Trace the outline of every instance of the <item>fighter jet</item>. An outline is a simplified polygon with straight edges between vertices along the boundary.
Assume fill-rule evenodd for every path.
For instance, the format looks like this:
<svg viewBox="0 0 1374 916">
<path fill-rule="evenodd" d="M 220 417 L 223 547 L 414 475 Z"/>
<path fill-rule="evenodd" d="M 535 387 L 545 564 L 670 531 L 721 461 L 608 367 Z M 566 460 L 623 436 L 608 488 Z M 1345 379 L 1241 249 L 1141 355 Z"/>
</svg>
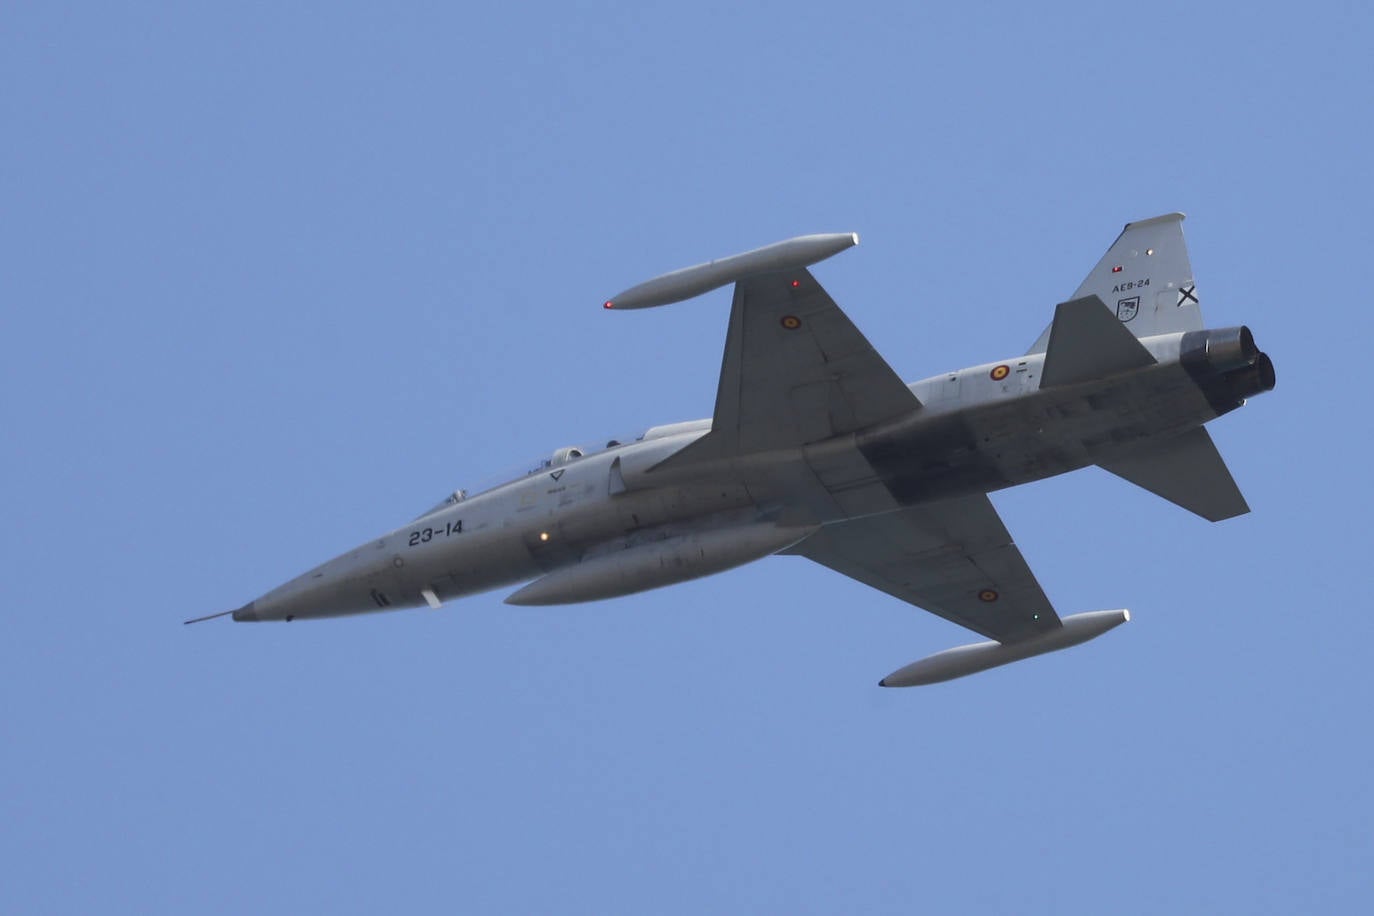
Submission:
<svg viewBox="0 0 1374 916">
<path fill-rule="evenodd" d="M 971 630 L 989 640 L 938 653 L 890 673 L 879 684 L 892 687 L 935 683 L 1086 641 L 1130 619 L 1127 609 L 1058 616 L 993 507 L 987 493 L 1096 465 L 1213 522 L 1250 511 L 1203 425 L 1275 386 L 1274 366 L 1245 326 L 1205 330 L 1179 212 L 1130 223 L 1028 351 L 909 384 L 902 381 L 806 268 L 858 243 L 855 233 L 804 236 L 656 277 L 603 302 L 608 312 L 664 306 L 734 283 L 734 294 L 713 417 L 651 428 L 631 440 L 558 448 L 527 473 L 479 493 L 456 492 L 428 512 L 228 612 L 235 621 L 289 621 L 429 606 L 532 579 L 505 599 L 511 605 L 549 605 L 596 601 L 682 582 L 776 554 L 801 556 Z"/>
</svg>

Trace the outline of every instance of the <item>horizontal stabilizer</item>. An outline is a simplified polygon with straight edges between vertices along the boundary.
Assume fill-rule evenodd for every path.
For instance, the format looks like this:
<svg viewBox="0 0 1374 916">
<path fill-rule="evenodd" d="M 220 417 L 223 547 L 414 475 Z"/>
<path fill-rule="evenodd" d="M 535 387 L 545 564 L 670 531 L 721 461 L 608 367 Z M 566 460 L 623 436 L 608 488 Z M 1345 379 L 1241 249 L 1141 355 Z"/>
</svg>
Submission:
<svg viewBox="0 0 1374 916">
<path fill-rule="evenodd" d="M 1108 309 L 1097 295 L 1058 304 L 1051 327 L 1041 381 L 1042 388 L 1073 384 L 1155 364 L 1155 359 Z"/>
<path fill-rule="evenodd" d="M 1200 427 L 1155 447 L 1117 460 L 1100 463 L 1100 467 L 1210 521 L 1218 521 L 1248 513 L 1250 509 L 1206 430 Z"/>
</svg>

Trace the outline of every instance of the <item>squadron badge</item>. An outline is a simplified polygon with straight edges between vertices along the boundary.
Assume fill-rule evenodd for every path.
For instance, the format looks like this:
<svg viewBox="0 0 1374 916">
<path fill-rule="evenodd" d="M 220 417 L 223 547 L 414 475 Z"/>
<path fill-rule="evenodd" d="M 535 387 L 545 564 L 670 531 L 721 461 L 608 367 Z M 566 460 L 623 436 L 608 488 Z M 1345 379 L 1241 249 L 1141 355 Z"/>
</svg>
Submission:
<svg viewBox="0 0 1374 916">
<path fill-rule="evenodd" d="M 1117 316 L 1123 323 L 1131 321 L 1137 314 L 1139 310 L 1140 300 L 1139 296 L 1129 298 L 1119 299 L 1117 306 Z"/>
</svg>

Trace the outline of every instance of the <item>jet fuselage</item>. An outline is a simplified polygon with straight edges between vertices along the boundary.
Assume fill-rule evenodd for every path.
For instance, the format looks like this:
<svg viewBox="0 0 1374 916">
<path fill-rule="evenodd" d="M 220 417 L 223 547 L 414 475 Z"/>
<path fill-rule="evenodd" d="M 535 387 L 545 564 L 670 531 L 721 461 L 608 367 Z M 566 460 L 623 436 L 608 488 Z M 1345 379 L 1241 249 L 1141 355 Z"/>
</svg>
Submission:
<svg viewBox="0 0 1374 916">
<path fill-rule="evenodd" d="M 1071 384 L 1040 387 L 1046 354 L 1041 352 L 934 376 L 908 386 L 919 404 L 909 414 L 857 431 L 790 448 L 675 466 L 667 460 L 709 432 L 710 420 L 656 428 L 638 440 L 582 455 L 566 455 L 520 478 L 452 503 L 378 537 L 270 591 L 232 614 L 239 621 L 292 620 L 425 606 L 529 580 L 540 580 L 511 598 L 511 603 L 564 603 L 626 594 L 718 571 L 782 550 L 826 525 L 1039 480 L 1131 453 L 1140 444 L 1193 430 L 1273 385 L 1273 368 L 1239 329 L 1162 334 L 1139 339 L 1155 363 Z"/>
</svg>

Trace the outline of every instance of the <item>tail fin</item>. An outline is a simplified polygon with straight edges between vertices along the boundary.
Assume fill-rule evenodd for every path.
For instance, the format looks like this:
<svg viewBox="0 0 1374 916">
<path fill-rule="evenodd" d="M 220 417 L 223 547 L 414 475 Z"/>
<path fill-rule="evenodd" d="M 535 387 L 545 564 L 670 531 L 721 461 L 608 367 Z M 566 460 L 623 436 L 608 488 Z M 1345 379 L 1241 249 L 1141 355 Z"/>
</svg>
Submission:
<svg viewBox="0 0 1374 916">
<path fill-rule="evenodd" d="M 1184 213 L 1171 213 L 1144 220 L 1128 223 L 1104 256 L 1070 298 L 1077 299 L 1097 295 L 1136 338 L 1168 333 L 1200 330 L 1203 324 L 1182 226 Z M 1050 332 L 1048 327 L 1028 352 L 1034 354 L 1046 351 Z"/>
</svg>

